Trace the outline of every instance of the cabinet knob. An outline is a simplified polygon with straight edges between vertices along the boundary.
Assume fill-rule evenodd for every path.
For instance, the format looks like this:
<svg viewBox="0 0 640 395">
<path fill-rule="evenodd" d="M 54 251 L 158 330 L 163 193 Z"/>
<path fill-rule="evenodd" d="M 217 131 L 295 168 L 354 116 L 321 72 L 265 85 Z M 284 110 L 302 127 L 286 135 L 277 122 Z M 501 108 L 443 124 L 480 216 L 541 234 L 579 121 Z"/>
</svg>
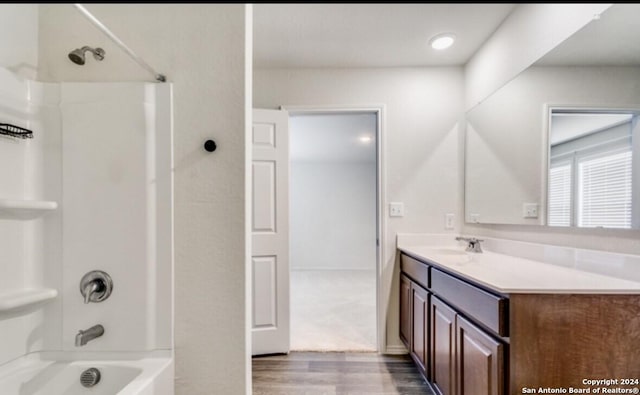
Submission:
<svg viewBox="0 0 640 395">
<path fill-rule="evenodd" d="M 211 140 L 207 140 L 204 144 L 204 149 L 208 152 L 214 152 L 217 148 L 215 141 Z"/>
</svg>

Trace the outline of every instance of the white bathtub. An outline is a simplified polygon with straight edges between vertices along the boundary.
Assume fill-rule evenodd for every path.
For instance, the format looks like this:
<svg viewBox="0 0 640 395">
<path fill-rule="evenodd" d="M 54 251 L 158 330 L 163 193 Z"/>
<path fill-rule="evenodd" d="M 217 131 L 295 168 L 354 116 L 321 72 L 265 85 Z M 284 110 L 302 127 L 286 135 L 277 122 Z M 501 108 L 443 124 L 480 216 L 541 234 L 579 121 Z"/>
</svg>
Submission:
<svg viewBox="0 0 640 395">
<path fill-rule="evenodd" d="M 0 366 L 0 394 L 5 395 L 152 395 L 174 395 L 173 386 L 174 365 L 170 352 L 156 352 L 152 354 L 90 353 L 33 353 Z M 101 379 L 94 387 L 86 388 L 81 385 L 80 376 L 83 371 L 93 367 L 100 371 Z"/>
</svg>

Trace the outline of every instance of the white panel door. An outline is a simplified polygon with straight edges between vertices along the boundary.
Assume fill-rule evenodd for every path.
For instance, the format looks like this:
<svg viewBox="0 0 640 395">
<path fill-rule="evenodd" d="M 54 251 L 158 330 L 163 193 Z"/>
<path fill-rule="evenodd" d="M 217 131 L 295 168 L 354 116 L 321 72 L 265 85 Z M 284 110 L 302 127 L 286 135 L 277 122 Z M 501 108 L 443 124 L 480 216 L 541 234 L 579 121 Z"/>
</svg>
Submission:
<svg viewBox="0 0 640 395">
<path fill-rule="evenodd" d="M 290 343 L 289 314 L 289 158 L 288 113 L 284 111 L 253 109 L 252 153 L 252 291 L 252 355 L 279 353 L 288 353 Z"/>
</svg>

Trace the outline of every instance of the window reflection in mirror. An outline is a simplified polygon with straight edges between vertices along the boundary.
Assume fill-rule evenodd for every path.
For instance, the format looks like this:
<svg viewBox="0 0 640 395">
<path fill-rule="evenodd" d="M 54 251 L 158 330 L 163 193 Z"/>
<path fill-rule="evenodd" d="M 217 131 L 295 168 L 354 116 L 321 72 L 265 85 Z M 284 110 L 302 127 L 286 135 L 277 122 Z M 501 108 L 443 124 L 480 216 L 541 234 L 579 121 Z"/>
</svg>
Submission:
<svg viewBox="0 0 640 395">
<path fill-rule="evenodd" d="M 549 128 L 549 158 L 547 222 L 548 226 L 570 226 L 632 229 L 639 227 L 640 210 L 637 204 L 634 205 L 634 188 L 638 188 L 640 173 L 637 169 L 639 152 L 633 149 L 634 141 L 638 141 L 638 112 L 626 110 L 597 110 L 551 109 Z"/>
</svg>

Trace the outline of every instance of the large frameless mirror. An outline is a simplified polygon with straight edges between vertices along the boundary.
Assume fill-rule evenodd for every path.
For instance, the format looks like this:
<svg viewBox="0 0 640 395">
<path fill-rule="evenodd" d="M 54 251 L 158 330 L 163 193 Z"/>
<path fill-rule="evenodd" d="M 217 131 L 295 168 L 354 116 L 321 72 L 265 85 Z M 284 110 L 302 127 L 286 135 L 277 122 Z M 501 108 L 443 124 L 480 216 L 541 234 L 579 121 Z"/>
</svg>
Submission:
<svg viewBox="0 0 640 395">
<path fill-rule="evenodd" d="M 637 118 L 640 113 L 640 27 L 636 16 L 640 14 L 640 4 L 614 4 L 601 15 L 467 113 L 465 188 L 465 220 L 470 223 L 539 225 L 639 229 L 640 201 L 640 141 Z"/>
</svg>

